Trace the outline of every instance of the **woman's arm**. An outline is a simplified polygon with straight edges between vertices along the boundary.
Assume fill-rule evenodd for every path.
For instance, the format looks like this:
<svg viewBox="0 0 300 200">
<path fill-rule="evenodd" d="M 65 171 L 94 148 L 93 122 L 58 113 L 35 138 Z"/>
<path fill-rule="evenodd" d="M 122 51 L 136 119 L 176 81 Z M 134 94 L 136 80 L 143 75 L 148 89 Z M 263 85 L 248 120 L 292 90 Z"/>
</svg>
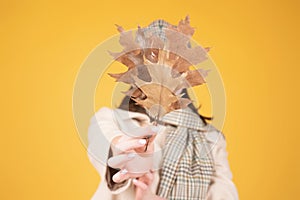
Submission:
<svg viewBox="0 0 300 200">
<path fill-rule="evenodd" d="M 213 147 L 212 152 L 215 164 L 215 173 L 213 174 L 212 181 L 209 187 L 206 200 L 220 200 L 224 199 L 229 200 L 238 200 L 238 195 L 237 190 L 232 180 L 232 174 L 229 165 L 227 157 L 228 157 L 228 154 L 226 150 L 226 141 L 224 135 L 218 131 L 218 135 L 217 140 L 211 140 L 215 142 L 215 143 Z"/>
<path fill-rule="evenodd" d="M 121 134 L 120 130 L 115 122 L 113 110 L 108 108 L 102 108 L 91 118 L 88 133 L 88 156 L 91 162 L 101 177 L 101 181 L 95 194 L 94 195 L 93 199 L 102 199 L 102 198 L 112 194 L 118 194 L 126 190 L 130 185 L 130 181 L 127 181 L 120 184 L 112 190 L 109 188 L 107 183 L 105 179 L 107 167 L 106 161 L 109 156 L 110 145 L 113 139 Z"/>
<path fill-rule="evenodd" d="M 109 191 L 110 194 L 119 194 L 123 192 L 128 189 L 131 184 L 131 180 L 127 180 L 132 177 L 131 173 L 123 173 L 118 170 L 108 167 L 106 162 L 109 157 L 116 154 L 128 152 L 131 149 L 141 148 L 144 149 L 145 143 L 141 143 L 141 139 L 135 139 L 124 135 L 121 131 L 116 121 L 114 110 L 107 108 L 101 108 L 91 119 L 89 128 L 88 133 L 88 155 L 91 162 L 97 170 L 100 175 L 101 179 L 98 189 L 96 193 L 101 193 Z M 138 119 L 144 122 L 148 124 L 149 118 L 143 114 L 124 111 L 122 111 L 122 119 Z M 121 180 L 117 180 L 117 175 L 118 177 Z M 121 138 L 122 142 L 118 142 Z M 128 161 L 130 158 L 128 155 Z M 114 164 L 117 166 L 117 163 Z M 135 174 L 132 176 L 135 177 Z"/>
</svg>

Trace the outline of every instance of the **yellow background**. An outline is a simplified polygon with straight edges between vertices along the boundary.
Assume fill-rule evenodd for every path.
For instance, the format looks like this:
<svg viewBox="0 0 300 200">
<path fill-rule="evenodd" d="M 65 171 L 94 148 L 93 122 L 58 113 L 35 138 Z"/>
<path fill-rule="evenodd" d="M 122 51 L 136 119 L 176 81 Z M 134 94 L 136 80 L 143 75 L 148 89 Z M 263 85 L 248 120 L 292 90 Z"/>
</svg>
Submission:
<svg viewBox="0 0 300 200">
<path fill-rule="evenodd" d="M 299 48 L 299 1 L 294 0 L 278 1 L 265 0 L 241 1 L 204 1 L 200 0 L 188 1 L 175 0 L 171 1 L 156 0 L 146 1 L 112 1 L 0 1 L 1 85 L 1 136 L 0 199 L 89 199 L 94 192 L 100 179 L 95 170 L 89 162 L 85 150 L 78 136 L 72 117 L 72 94 L 74 81 L 81 64 L 92 49 L 116 32 L 114 23 L 122 25 L 127 29 L 135 28 L 138 24 L 145 26 L 155 19 L 162 18 L 175 24 L 188 13 L 191 17 L 191 25 L 197 28 L 194 39 L 204 46 L 213 46 L 210 55 L 217 65 L 223 78 L 227 97 L 227 113 L 224 130 L 228 143 L 229 159 L 241 200 L 260 199 L 299 199 L 299 193 L 299 121 Z M 97 107 L 105 104 L 104 98 L 97 97 Z M 204 104 L 203 113 L 208 112 Z"/>
</svg>

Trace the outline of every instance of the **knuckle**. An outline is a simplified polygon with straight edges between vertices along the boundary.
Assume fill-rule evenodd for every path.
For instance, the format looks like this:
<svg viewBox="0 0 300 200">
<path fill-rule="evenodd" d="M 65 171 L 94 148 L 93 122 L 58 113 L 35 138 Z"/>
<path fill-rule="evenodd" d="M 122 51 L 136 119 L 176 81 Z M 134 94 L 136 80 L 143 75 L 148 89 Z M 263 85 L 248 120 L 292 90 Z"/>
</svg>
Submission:
<svg viewBox="0 0 300 200">
<path fill-rule="evenodd" d="M 144 191 L 148 189 L 148 186 L 144 184 L 142 186 L 142 190 L 144 190 Z"/>
<path fill-rule="evenodd" d="M 120 150 L 120 148 L 121 148 L 119 143 L 118 143 L 114 145 L 113 146 L 115 150 Z"/>
</svg>

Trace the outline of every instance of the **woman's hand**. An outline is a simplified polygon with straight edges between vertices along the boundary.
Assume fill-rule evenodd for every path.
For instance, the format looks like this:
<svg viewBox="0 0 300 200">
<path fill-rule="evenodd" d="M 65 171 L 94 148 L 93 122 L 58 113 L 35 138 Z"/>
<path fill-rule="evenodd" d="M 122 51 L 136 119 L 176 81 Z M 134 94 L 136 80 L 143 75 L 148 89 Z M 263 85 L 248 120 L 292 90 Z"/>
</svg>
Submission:
<svg viewBox="0 0 300 200">
<path fill-rule="evenodd" d="M 151 188 L 152 183 L 154 178 L 153 172 L 149 172 L 140 177 L 135 179 L 133 179 L 133 183 L 136 187 L 135 188 L 135 200 L 166 200 L 152 193 Z"/>
<path fill-rule="evenodd" d="M 148 145 L 147 152 L 153 152 L 153 143 L 152 141 L 154 140 L 155 136 L 153 136 L 147 141 L 146 139 L 142 138 L 133 138 L 126 135 L 121 135 L 123 136 L 119 136 L 113 139 L 112 144 L 113 155 L 118 155 L 124 153 L 136 152 L 137 153 L 143 153 L 145 149 L 145 146 L 149 141 Z"/>
<path fill-rule="evenodd" d="M 153 136 L 147 141 L 146 139 L 138 138 L 134 138 L 123 135 L 124 136 L 119 136 L 115 138 L 112 142 L 111 148 L 112 148 L 114 158 L 109 160 L 109 165 L 114 168 L 118 168 L 122 169 L 113 176 L 112 179 L 115 183 L 119 183 L 131 178 L 135 178 L 143 176 L 146 173 L 129 173 L 125 167 L 127 162 L 133 159 L 136 153 L 144 153 L 145 147 L 146 144 L 148 143 L 147 153 L 152 153 L 154 149 L 153 141 L 155 137 L 156 136 Z"/>
</svg>

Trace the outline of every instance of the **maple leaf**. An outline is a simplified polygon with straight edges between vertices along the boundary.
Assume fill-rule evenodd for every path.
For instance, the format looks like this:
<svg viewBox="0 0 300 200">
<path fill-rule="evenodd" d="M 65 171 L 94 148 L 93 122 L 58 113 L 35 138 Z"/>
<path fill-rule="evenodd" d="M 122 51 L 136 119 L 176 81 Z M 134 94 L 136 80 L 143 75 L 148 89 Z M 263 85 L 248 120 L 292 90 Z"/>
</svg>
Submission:
<svg viewBox="0 0 300 200">
<path fill-rule="evenodd" d="M 127 71 L 123 73 L 111 74 L 113 73 L 108 73 L 111 77 L 115 78 L 117 82 L 123 82 L 129 84 L 133 84 L 134 82 L 133 75 L 137 75 L 137 73 L 138 73 L 136 68 L 132 68 Z"/>
<path fill-rule="evenodd" d="M 129 96 L 139 105 L 145 108 L 148 112 L 150 116 L 154 117 L 158 116 L 162 116 L 167 113 L 176 109 L 183 108 L 187 107 L 188 104 L 192 102 L 187 99 L 181 98 L 181 96 L 175 93 L 183 88 L 189 87 L 189 83 L 185 79 L 186 74 L 178 74 L 174 78 L 172 75 L 172 68 L 162 65 L 155 64 L 157 65 L 148 65 L 137 67 L 126 72 L 122 74 L 117 75 L 117 80 L 121 81 L 120 80 L 132 83 L 132 88 L 124 93 Z"/>
<path fill-rule="evenodd" d="M 184 20 L 180 20 L 180 22 L 179 22 L 177 27 L 171 26 L 168 28 L 170 29 L 184 34 L 188 36 L 189 37 L 190 37 L 194 34 L 195 30 L 194 28 L 190 26 L 190 19 L 188 15 L 187 15 L 185 19 Z"/>
<path fill-rule="evenodd" d="M 191 87 L 205 83 L 204 76 L 206 72 L 201 69 L 196 70 L 188 71 L 187 74 L 186 79 L 189 83 Z"/>
<path fill-rule="evenodd" d="M 136 52 L 126 52 L 128 53 L 120 52 L 119 53 L 111 52 L 109 50 L 109 54 L 117 61 L 123 64 L 129 68 L 134 68 L 136 66 L 143 64 L 144 60 L 143 58 L 143 54 L 140 52 L 139 51 L 137 55 Z"/>
<path fill-rule="evenodd" d="M 184 59 L 193 65 L 195 65 L 207 59 L 206 55 L 207 51 L 201 47 L 200 46 L 192 47 L 188 47 L 189 39 L 189 37 L 181 33 L 170 30 L 166 30 L 166 36 L 168 40 L 169 50 L 170 51 L 175 54 L 179 55 Z"/>
<path fill-rule="evenodd" d="M 119 43 L 124 47 L 122 52 L 109 52 L 112 57 L 116 60 L 127 66 L 128 68 L 132 68 L 143 63 L 143 54 L 141 48 L 135 41 L 132 31 L 125 31 L 121 26 L 117 25 L 117 29 L 120 33 L 120 36 Z"/>
<path fill-rule="evenodd" d="M 191 47 L 190 43 L 190 39 L 196 29 L 190 26 L 190 20 L 188 15 L 185 19 L 180 21 L 177 26 L 171 25 L 163 29 L 166 38 L 161 38 L 153 32 L 138 27 L 135 38 L 131 31 L 125 31 L 122 27 L 117 25 L 117 28 L 121 35 L 119 42 L 124 48 L 122 52 L 116 53 L 110 53 L 115 59 L 128 67 L 127 72 L 116 74 L 108 74 L 119 82 L 123 82 L 131 85 L 131 89 L 124 93 L 139 105 L 146 109 L 149 115 L 154 118 L 163 116 L 167 113 L 177 109 L 181 109 L 187 107 L 192 101 L 181 96 L 183 95 L 178 95 L 182 89 L 191 87 L 205 83 L 204 77 L 207 75 L 207 71 L 201 69 L 197 70 L 189 70 L 190 66 L 195 65 L 207 59 L 207 53 L 211 48 L 203 48 L 198 45 Z"/>
</svg>

